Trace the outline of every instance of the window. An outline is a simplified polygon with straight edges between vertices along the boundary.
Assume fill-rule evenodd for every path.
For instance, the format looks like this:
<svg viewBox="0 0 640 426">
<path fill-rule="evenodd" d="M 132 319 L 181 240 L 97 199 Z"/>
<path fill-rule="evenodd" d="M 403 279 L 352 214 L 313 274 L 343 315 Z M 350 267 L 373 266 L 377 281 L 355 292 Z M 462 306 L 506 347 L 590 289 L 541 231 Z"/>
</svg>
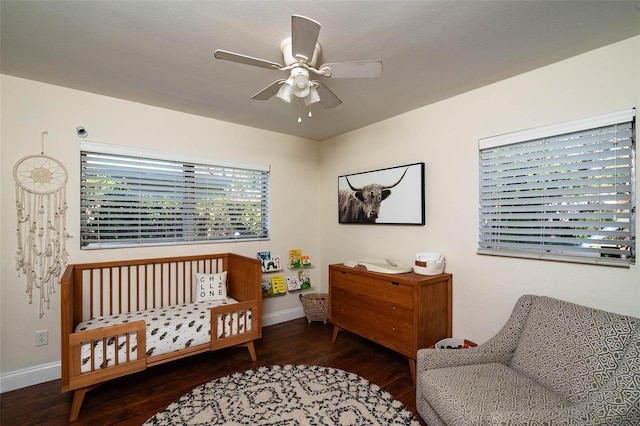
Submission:
<svg viewBox="0 0 640 426">
<path fill-rule="evenodd" d="M 634 125 L 635 109 L 589 119 L 482 139 L 479 142 L 480 180 L 479 196 L 480 204 L 478 254 L 484 254 L 625 266 L 635 263 L 635 138 Z"/>
<path fill-rule="evenodd" d="M 85 249 L 153 245 L 265 239 L 269 239 L 269 167 L 247 167 L 219 164 L 208 164 L 202 159 L 181 158 L 177 155 L 83 142 L 81 146 L 81 248 Z"/>
</svg>

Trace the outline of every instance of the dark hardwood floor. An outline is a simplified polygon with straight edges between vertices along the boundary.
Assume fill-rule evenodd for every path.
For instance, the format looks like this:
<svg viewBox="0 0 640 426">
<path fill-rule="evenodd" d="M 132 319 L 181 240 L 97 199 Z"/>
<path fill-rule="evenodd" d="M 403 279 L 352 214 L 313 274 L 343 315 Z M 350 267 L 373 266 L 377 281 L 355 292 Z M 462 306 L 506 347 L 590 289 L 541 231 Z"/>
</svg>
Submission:
<svg viewBox="0 0 640 426">
<path fill-rule="evenodd" d="M 310 324 L 303 318 L 263 328 L 263 338 L 256 343 L 258 362 L 252 363 L 246 348 L 230 348 L 198 355 L 154 367 L 145 371 L 111 381 L 87 393 L 78 419 L 72 425 L 139 425 L 172 402 L 198 385 L 232 373 L 266 365 L 303 364 L 324 366 L 338 368 L 355 373 L 380 386 L 404 404 L 416 417 L 425 426 L 416 411 L 415 387 L 411 379 L 407 360 L 397 353 L 348 332 L 340 332 L 335 345 L 331 343 L 333 325 L 314 322 Z M 60 393 L 60 379 L 45 383 L 1 394 L 0 422 L 3 426 L 18 425 L 45 425 L 49 426 L 69 424 L 68 418 L 72 400 L 72 393 Z"/>
</svg>

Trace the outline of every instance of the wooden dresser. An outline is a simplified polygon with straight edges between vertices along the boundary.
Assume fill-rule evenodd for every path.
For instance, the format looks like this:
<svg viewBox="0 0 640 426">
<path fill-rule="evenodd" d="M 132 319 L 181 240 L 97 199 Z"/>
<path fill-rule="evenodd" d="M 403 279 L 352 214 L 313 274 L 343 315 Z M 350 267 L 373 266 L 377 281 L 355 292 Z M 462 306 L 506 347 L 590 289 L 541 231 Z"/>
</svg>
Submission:
<svg viewBox="0 0 640 426">
<path fill-rule="evenodd" d="M 420 275 L 412 272 L 400 274 L 386 274 L 370 272 L 361 266 L 355 268 L 347 267 L 341 264 L 329 265 L 329 320 L 334 326 L 332 342 L 335 343 L 340 330 L 350 331 L 400 353 L 408 359 L 412 378 L 415 383 L 415 364 L 418 349 L 432 346 L 441 339 L 452 336 L 452 275 L 447 273 L 433 276 Z"/>
</svg>

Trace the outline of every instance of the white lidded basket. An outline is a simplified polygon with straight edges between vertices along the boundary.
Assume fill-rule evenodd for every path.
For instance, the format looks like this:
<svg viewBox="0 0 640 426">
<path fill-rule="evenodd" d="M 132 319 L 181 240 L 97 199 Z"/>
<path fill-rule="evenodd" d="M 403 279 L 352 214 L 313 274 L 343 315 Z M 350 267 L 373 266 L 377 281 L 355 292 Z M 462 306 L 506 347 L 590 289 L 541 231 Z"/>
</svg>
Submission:
<svg viewBox="0 0 640 426">
<path fill-rule="evenodd" d="M 445 257 L 441 253 L 435 252 L 420 252 L 416 254 L 413 269 L 415 273 L 423 275 L 438 275 L 444 273 L 445 263 Z"/>
</svg>

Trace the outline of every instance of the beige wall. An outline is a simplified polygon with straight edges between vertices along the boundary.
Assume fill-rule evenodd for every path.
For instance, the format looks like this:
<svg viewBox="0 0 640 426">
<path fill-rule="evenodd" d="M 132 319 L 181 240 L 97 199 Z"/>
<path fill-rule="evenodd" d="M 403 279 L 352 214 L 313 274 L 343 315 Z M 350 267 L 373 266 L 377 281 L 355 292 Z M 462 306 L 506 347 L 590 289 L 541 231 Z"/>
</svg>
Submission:
<svg viewBox="0 0 640 426">
<path fill-rule="evenodd" d="M 52 295 L 51 308 L 39 319 L 37 300 L 30 306 L 25 291 L 26 278 L 17 276 L 15 268 L 16 232 L 15 191 L 12 173 L 14 164 L 25 155 L 39 154 L 41 147 L 41 132 L 46 131 L 44 152 L 64 163 L 69 172 L 67 225 L 74 238 L 68 241 L 70 263 L 138 257 L 172 256 L 176 253 L 234 252 L 254 257 L 257 251 L 270 250 L 275 254 L 288 255 L 289 248 L 300 248 L 316 262 L 321 257 L 318 241 L 318 199 L 314 189 L 318 187 L 318 144 L 311 141 L 144 105 L 8 76 L 1 76 L 2 115 L 1 130 L 1 190 L 2 194 L 0 248 L 2 255 L 0 297 L 0 370 L 2 374 L 60 361 L 59 293 Z M 87 128 L 89 141 L 188 154 L 234 163 L 271 165 L 272 239 L 266 242 L 220 243 L 184 246 L 80 251 L 79 245 L 79 140 L 75 129 L 80 125 Z M 295 295 L 288 295 L 264 301 L 264 311 L 267 317 L 290 311 L 301 317 L 301 303 Z M 49 329 L 49 345 L 34 348 L 34 332 L 43 329 Z M 311 270 L 313 284 L 319 270 Z"/>
<path fill-rule="evenodd" d="M 284 254 L 291 247 L 300 247 L 311 255 L 316 266 L 311 277 L 319 291 L 326 290 L 327 264 L 358 257 L 387 257 L 410 264 L 417 251 L 440 251 L 448 257 L 446 271 L 454 274 L 454 336 L 483 342 L 500 328 L 518 296 L 526 293 L 545 294 L 617 312 L 640 316 L 640 267 L 634 266 L 628 269 L 479 256 L 475 254 L 477 237 L 478 179 L 477 140 L 484 137 L 640 106 L 640 36 L 610 46 L 413 111 L 354 132 L 320 143 L 7 76 L 0 77 L 2 104 L 0 170 L 3 205 L 0 209 L 1 236 L 0 335 L 0 372 L 5 376 L 59 361 L 59 313 L 57 293 L 43 319 L 38 318 L 36 305 L 27 305 L 23 278 L 17 278 L 14 268 L 15 236 L 15 212 L 12 167 L 21 157 L 39 152 L 41 131 L 49 131 L 44 152 L 63 161 L 70 171 L 68 224 L 72 234 L 79 235 L 78 140 L 75 130 L 78 125 L 86 126 L 91 141 L 202 155 L 232 162 L 272 165 L 272 241 L 265 243 L 243 243 L 184 246 L 185 253 L 233 251 L 252 256 L 260 249 Z M 427 225 L 423 227 L 337 225 L 337 179 L 339 175 L 417 162 L 426 162 Z M 80 252 L 76 238 L 70 241 L 71 262 L 171 255 L 176 248 L 158 248 Z M 299 302 L 294 295 L 264 301 L 265 313 L 277 319 L 284 312 L 299 312 Z M 34 331 L 48 328 L 50 345 L 34 349 Z M 291 183 L 306 189 L 292 195 Z"/>
<path fill-rule="evenodd" d="M 454 274 L 454 336 L 483 342 L 494 334 L 508 317 L 516 299 L 524 293 L 544 294 L 616 312 L 640 317 L 640 268 L 637 264 L 628 269 L 482 256 L 476 255 L 478 227 L 478 162 L 477 143 L 479 138 L 612 112 L 640 106 L 640 37 L 631 39 L 428 106 L 322 143 L 320 181 L 321 247 L 327 263 L 339 262 L 347 258 L 368 257 L 390 257 L 400 262 L 411 263 L 417 251 L 441 251 L 447 258 L 446 271 Z M 395 166 L 416 162 L 426 162 L 426 227 L 338 225 L 336 210 L 337 175 Z"/>
</svg>

